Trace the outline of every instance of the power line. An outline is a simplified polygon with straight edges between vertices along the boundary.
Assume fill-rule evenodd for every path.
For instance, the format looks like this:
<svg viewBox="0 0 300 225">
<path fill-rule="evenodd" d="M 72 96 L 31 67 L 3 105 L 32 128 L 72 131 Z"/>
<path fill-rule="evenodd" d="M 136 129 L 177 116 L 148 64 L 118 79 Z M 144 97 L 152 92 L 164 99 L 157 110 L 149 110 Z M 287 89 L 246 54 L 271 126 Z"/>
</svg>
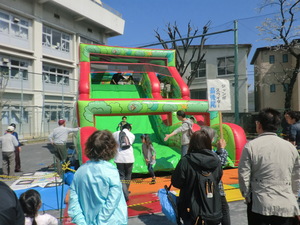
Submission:
<svg viewBox="0 0 300 225">
<path fill-rule="evenodd" d="M 158 45 L 169 43 L 171 43 L 177 41 L 186 40 L 188 39 L 201 37 L 213 35 L 221 33 L 224 33 L 228 32 L 235 31 L 235 29 L 229 29 L 225 30 L 216 32 L 210 33 L 199 35 L 192 36 L 188 37 L 182 38 L 177 39 L 168 41 L 159 42 L 147 45 L 142 46 L 138 47 L 140 48 L 148 47 Z"/>
</svg>

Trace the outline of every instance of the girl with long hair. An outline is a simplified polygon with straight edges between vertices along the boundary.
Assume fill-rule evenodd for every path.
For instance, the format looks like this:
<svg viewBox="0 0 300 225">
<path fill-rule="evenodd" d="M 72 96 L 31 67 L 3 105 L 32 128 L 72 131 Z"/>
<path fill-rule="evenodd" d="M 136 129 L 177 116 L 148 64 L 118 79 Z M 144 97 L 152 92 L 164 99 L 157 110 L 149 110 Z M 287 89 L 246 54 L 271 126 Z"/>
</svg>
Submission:
<svg viewBox="0 0 300 225">
<path fill-rule="evenodd" d="M 143 134 L 141 137 L 143 145 L 142 144 L 142 149 L 143 153 L 146 163 L 148 170 L 152 178 L 151 184 L 155 184 L 156 183 L 156 179 L 154 171 L 153 166 L 154 165 L 156 161 L 155 162 L 156 156 L 156 152 L 154 148 L 150 139 L 150 136 L 147 134 Z"/>
<path fill-rule="evenodd" d="M 21 206 L 25 215 L 25 225 L 58 225 L 58 221 L 56 218 L 49 214 L 44 214 L 42 215 L 38 214 L 38 212 L 42 205 L 42 203 L 40 193 L 33 189 L 31 189 L 27 191 L 23 193 L 22 193 L 19 199 Z"/>
</svg>

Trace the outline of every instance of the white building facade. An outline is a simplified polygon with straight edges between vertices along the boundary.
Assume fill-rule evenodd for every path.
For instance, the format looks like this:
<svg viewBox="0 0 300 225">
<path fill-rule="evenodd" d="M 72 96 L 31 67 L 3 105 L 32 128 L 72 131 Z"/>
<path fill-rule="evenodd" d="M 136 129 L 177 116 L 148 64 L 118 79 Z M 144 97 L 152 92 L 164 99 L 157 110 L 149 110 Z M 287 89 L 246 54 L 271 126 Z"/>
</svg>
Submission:
<svg viewBox="0 0 300 225">
<path fill-rule="evenodd" d="M 78 63 L 79 49 L 79 43 L 100 44 L 107 44 L 107 38 L 123 34 L 125 22 L 120 14 L 98 0 L 78 0 L 74 1 L 64 0 L 2 0 L 0 4 L 0 76 L 2 84 L 0 92 L 0 99 L 2 107 L 0 132 L 4 132 L 5 128 L 11 123 L 16 123 L 18 133 L 25 137 L 38 137 L 47 136 L 57 124 L 58 120 L 62 118 L 67 120 L 68 126 L 72 123 L 74 103 L 76 99 L 79 73 Z"/>
<path fill-rule="evenodd" d="M 205 56 L 201 63 L 200 68 L 199 68 L 195 79 L 190 87 L 191 94 L 191 98 L 196 99 L 207 99 L 207 85 L 206 83 L 207 79 L 225 79 L 229 80 L 230 84 L 231 101 L 232 109 L 229 113 L 233 113 L 235 108 L 234 87 L 235 78 L 234 69 L 234 45 L 227 44 L 223 45 L 205 45 L 204 48 Z M 238 44 L 238 80 L 239 112 L 248 112 L 248 90 L 247 67 L 247 61 L 249 53 L 251 49 L 251 44 Z M 192 62 L 183 77 L 185 79 L 189 76 L 191 72 L 195 62 Z M 192 51 L 191 49 L 187 54 L 187 59 L 190 59 Z"/>
</svg>

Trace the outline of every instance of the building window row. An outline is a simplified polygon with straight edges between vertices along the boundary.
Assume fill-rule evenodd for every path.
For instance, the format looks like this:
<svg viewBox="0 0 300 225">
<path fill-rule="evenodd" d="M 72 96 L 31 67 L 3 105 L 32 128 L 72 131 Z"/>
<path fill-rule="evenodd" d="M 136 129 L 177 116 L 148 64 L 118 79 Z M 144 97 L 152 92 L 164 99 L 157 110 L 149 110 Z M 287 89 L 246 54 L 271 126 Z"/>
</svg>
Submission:
<svg viewBox="0 0 300 225">
<path fill-rule="evenodd" d="M 0 33 L 2 33 L 10 36 L 28 40 L 29 20 L 24 19 L 16 16 L 12 14 L 6 13 L 2 11 L 0 11 Z"/>
<path fill-rule="evenodd" d="M 270 87 L 270 91 L 271 93 L 275 93 L 276 91 L 276 84 L 271 84 Z M 287 92 L 288 88 L 289 88 L 289 84 L 288 83 L 284 83 L 283 86 L 283 92 Z"/>
<path fill-rule="evenodd" d="M 43 41 L 43 46 L 51 48 L 64 52 L 70 52 L 70 49 L 71 35 L 68 34 L 49 27 L 44 25 L 43 28 L 43 36 L 42 43 Z"/>
<path fill-rule="evenodd" d="M 13 123 L 17 124 L 24 123 L 28 123 L 28 114 L 29 112 L 23 107 L 15 105 L 4 105 L 2 111 L 2 121 L 1 119 L 2 124 L 6 124 Z"/>
<path fill-rule="evenodd" d="M 71 71 L 65 68 L 59 67 L 52 65 L 44 65 L 43 68 L 43 79 L 45 83 L 57 84 L 69 86 L 69 82 L 70 76 L 69 78 L 70 72 Z"/>
<path fill-rule="evenodd" d="M 66 106 L 61 105 L 63 104 L 55 104 L 47 105 L 47 103 L 44 107 L 45 112 L 44 117 L 45 118 L 47 122 L 55 122 L 59 120 L 60 119 L 65 119 L 66 121 L 70 121 L 71 117 L 71 111 L 73 110 L 72 107 Z"/>
<path fill-rule="evenodd" d="M 29 63 L 27 60 L 15 58 L 11 58 L 2 56 L 0 56 L 0 71 L 1 75 L 6 76 L 10 79 L 19 79 L 28 80 L 28 69 Z"/>
<path fill-rule="evenodd" d="M 289 61 L 288 58 L 288 54 L 283 54 L 282 57 L 282 63 L 287 63 Z M 274 64 L 275 62 L 275 55 L 269 55 L 269 62 L 270 64 Z"/>
<path fill-rule="evenodd" d="M 230 75 L 234 74 L 234 56 L 229 56 L 231 57 L 223 57 L 217 58 L 217 62 L 218 76 Z M 197 71 L 196 78 L 206 77 L 206 60 L 202 60 Z M 191 71 L 194 70 L 195 66 L 196 66 L 196 62 L 192 62 L 191 65 Z"/>
</svg>

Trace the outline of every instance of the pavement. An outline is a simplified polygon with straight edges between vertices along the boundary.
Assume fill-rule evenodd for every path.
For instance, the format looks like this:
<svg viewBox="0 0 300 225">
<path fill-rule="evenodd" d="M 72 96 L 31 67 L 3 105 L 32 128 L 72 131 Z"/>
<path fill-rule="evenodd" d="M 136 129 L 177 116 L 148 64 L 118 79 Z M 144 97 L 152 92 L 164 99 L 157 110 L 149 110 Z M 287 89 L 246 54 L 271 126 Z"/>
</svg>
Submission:
<svg viewBox="0 0 300 225">
<path fill-rule="evenodd" d="M 53 155 L 51 154 L 49 146 L 47 142 L 33 143 L 28 142 L 22 147 L 21 158 L 21 168 L 22 172 L 16 174 L 16 176 L 20 176 L 24 173 L 37 171 L 44 170 L 53 163 Z M 135 217 L 131 217 L 127 220 L 129 225 L 165 225 L 173 225 L 166 218 L 163 213 L 155 213 L 157 214 L 141 215 Z M 232 225 L 247 225 L 246 210 L 246 206 L 243 201 L 235 201 L 233 202 L 229 202 L 231 222 Z M 58 218 L 59 218 L 60 214 L 60 210 L 50 210 L 46 212 Z M 15 181 L 13 180 L 2 180 L 10 185 Z M 2 162 L 2 158 L 2 154 L 0 154 L 0 162 Z M 2 163 L 0 164 L 2 167 Z"/>
</svg>

